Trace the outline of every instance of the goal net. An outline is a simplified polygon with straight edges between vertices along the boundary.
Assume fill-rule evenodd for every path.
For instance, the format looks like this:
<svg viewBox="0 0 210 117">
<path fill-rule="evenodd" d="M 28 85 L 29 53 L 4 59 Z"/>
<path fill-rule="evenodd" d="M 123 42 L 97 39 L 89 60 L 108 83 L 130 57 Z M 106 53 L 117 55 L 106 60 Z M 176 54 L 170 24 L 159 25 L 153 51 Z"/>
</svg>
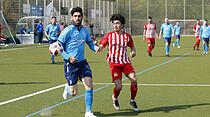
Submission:
<svg viewBox="0 0 210 117">
<path fill-rule="evenodd" d="M 16 42 L 14 38 L 8 25 L 6 21 L 2 12 L 1 10 L 0 13 L 0 26 L 1 24 L 0 28 L 1 32 L 0 30 L 0 44 L 1 46 L 4 45 L 2 46 L 7 45 L 11 45 L 12 43 L 12 45 L 16 44 Z"/>
</svg>

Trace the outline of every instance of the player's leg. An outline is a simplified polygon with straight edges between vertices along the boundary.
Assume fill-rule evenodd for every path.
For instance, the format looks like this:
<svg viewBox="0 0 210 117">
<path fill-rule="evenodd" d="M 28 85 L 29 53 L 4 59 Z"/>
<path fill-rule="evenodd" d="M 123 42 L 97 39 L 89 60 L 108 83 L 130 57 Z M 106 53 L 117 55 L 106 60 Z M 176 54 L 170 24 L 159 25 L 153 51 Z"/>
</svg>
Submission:
<svg viewBox="0 0 210 117">
<path fill-rule="evenodd" d="M 177 45 L 179 49 L 180 47 L 180 35 L 177 35 Z"/>
<path fill-rule="evenodd" d="M 153 50 L 155 46 L 155 39 L 154 37 L 151 41 L 151 50 Z"/>
<path fill-rule="evenodd" d="M 55 56 L 51 54 L 51 58 L 52 64 L 55 64 L 54 57 Z M 53 40 L 49 40 L 49 43 L 50 45 L 56 41 Z M 40 40 L 39 39 L 39 41 L 40 41 Z"/>
<path fill-rule="evenodd" d="M 209 38 L 207 38 L 206 43 L 206 54 L 208 54 L 209 46 Z"/>
<path fill-rule="evenodd" d="M 166 56 L 169 57 L 169 52 L 170 46 L 171 38 L 164 38 L 165 43 L 166 47 Z"/>
<path fill-rule="evenodd" d="M 91 111 L 93 100 L 93 91 L 92 76 L 92 72 L 89 66 L 89 65 L 86 60 L 84 60 L 80 62 L 79 61 L 78 66 L 80 66 L 80 76 L 79 74 L 80 81 L 81 79 L 85 87 L 85 98 L 86 110 L 85 117 L 95 117 Z"/>
<path fill-rule="evenodd" d="M 139 109 L 135 101 L 135 99 L 137 92 L 138 88 L 137 85 L 137 81 L 136 77 L 135 72 L 131 64 L 129 63 L 127 63 L 124 67 L 123 71 L 124 75 L 125 73 L 126 75 L 131 82 L 131 87 L 130 88 L 131 94 L 130 103 L 134 110 L 134 111 L 138 111 Z"/>
<path fill-rule="evenodd" d="M 151 38 L 147 38 L 148 48 L 148 52 L 149 56 L 152 56 L 151 52 L 152 48 L 151 42 Z"/>
<path fill-rule="evenodd" d="M 64 71 L 66 79 L 68 83 L 68 85 L 67 83 L 64 89 L 63 96 L 63 97 L 65 100 L 68 99 L 69 94 L 70 96 L 74 96 L 76 95 L 78 90 L 77 85 L 78 78 L 79 74 L 78 70 L 80 70 L 73 64 L 68 63 L 70 62 L 65 62 L 64 67 Z"/>
<path fill-rule="evenodd" d="M 119 103 L 118 98 L 120 94 L 120 92 L 122 88 L 122 79 L 121 81 L 122 77 L 122 68 L 119 64 L 113 63 L 108 64 L 110 65 L 110 69 L 112 77 L 112 82 L 116 83 L 115 84 L 115 86 L 113 90 L 113 94 L 112 97 L 113 101 L 113 105 L 116 110 L 119 110 L 120 108 L 120 107 Z"/>
<path fill-rule="evenodd" d="M 207 54 L 206 53 L 206 41 L 204 37 L 203 39 L 203 55 Z"/>
</svg>

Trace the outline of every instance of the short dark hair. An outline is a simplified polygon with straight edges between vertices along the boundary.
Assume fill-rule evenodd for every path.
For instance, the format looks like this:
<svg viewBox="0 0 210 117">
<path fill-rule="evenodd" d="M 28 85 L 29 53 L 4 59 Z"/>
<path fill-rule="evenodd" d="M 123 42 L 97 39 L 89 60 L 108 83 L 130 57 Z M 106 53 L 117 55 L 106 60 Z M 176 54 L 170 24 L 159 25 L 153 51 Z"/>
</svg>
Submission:
<svg viewBox="0 0 210 117">
<path fill-rule="evenodd" d="M 56 19 L 55 15 L 54 17 L 53 15 L 52 19 L 55 18 Z"/>
<path fill-rule="evenodd" d="M 206 18 L 204 21 L 208 22 Z"/>
<path fill-rule="evenodd" d="M 120 24 L 125 24 L 125 17 L 123 15 L 119 14 L 113 14 L 110 19 L 110 22 L 114 23 L 113 22 L 113 21 L 118 20 L 122 23 Z"/>
<path fill-rule="evenodd" d="M 149 15 L 148 19 L 152 19 L 151 15 L 150 17 Z"/>
<path fill-rule="evenodd" d="M 197 21 L 200 21 L 200 19 L 197 19 Z"/>
<path fill-rule="evenodd" d="M 82 8 L 78 7 L 76 7 L 72 9 L 71 12 L 72 17 L 75 12 L 80 12 L 83 17 L 83 15 Z"/>
</svg>

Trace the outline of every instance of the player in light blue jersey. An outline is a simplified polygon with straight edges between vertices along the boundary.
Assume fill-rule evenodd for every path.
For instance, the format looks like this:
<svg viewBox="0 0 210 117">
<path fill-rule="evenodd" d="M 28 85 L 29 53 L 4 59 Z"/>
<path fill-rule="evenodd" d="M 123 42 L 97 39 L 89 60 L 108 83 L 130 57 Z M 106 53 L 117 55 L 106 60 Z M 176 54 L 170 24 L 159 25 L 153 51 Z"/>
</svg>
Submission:
<svg viewBox="0 0 210 117">
<path fill-rule="evenodd" d="M 77 7 L 72 9 L 71 14 L 71 18 L 73 23 L 64 29 L 60 35 L 58 39 L 58 42 L 63 46 L 64 50 L 61 54 L 63 57 L 65 62 L 64 67 L 64 72 L 68 83 L 65 87 L 63 94 L 63 99 L 68 99 L 68 96 L 75 96 L 77 93 L 78 87 L 77 89 L 77 84 L 78 78 L 82 81 L 85 87 L 85 96 L 86 110 L 85 117 L 96 117 L 91 112 L 93 97 L 92 73 L 92 72 L 84 56 L 85 44 L 86 43 L 87 43 L 90 49 L 98 53 L 101 49 L 93 43 L 87 28 L 86 28 L 82 25 L 83 13 L 81 7 Z M 72 110 L 74 109 L 73 107 Z"/>
<path fill-rule="evenodd" d="M 199 35 L 199 39 L 200 39 L 202 35 L 203 45 L 203 55 L 207 54 L 206 55 L 208 54 L 209 45 L 210 31 L 210 27 L 207 22 L 207 20 L 204 20 L 203 23 L 203 27 L 202 25 L 200 31 Z"/>
<path fill-rule="evenodd" d="M 46 28 L 45 34 L 48 40 L 49 40 L 49 44 L 51 44 L 57 41 L 59 35 L 61 31 L 60 28 L 60 26 L 56 24 L 56 17 L 52 17 L 51 21 L 51 25 L 50 23 Z M 55 64 L 54 59 L 54 55 L 51 55 L 52 64 Z"/>
<path fill-rule="evenodd" d="M 172 24 L 168 22 L 168 18 L 165 18 L 165 23 L 161 25 L 161 31 L 160 29 L 159 39 L 161 39 L 162 31 L 163 33 L 163 35 L 164 41 L 166 45 L 166 56 L 169 57 L 169 49 L 171 41 L 171 35 L 173 37 L 174 36 L 173 25 Z"/>
<path fill-rule="evenodd" d="M 174 27 L 174 31 L 176 39 L 175 44 L 174 42 L 173 47 L 175 47 L 177 43 L 178 48 L 180 48 L 180 37 L 181 31 L 182 29 L 180 24 L 179 21 L 177 21 L 175 26 Z"/>
</svg>

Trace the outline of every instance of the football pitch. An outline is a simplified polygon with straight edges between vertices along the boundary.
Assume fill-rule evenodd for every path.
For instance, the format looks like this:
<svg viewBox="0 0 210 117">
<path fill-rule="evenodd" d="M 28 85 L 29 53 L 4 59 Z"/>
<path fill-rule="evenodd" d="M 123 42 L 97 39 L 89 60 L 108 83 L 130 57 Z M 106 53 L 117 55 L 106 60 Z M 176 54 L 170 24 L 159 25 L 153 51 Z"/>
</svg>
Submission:
<svg viewBox="0 0 210 117">
<path fill-rule="evenodd" d="M 134 117 L 132 116 L 141 117 L 210 117 L 210 55 L 202 55 L 202 50 L 196 51 L 193 50 L 193 46 L 195 42 L 195 37 L 181 37 L 181 48 L 177 48 L 170 47 L 170 57 L 165 57 L 165 48 L 163 40 L 156 40 L 156 48 L 152 51 L 153 57 L 149 57 L 147 53 L 147 42 L 142 40 L 142 36 L 133 36 L 135 45 L 137 52 L 137 57 L 130 59 L 132 60 L 132 64 L 136 72 L 138 81 L 138 91 L 136 101 L 140 109 L 140 112 L 134 112 L 129 104 L 130 96 L 130 81 L 123 76 L 123 88 L 119 97 L 119 101 L 121 109 L 118 111 L 114 110 L 111 96 L 114 86 L 111 82 L 111 76 L 108 64 L 105 60 L 107 52 L 107 47 L 101 55 L 99 55 L 90 50 L 86 44 L 85 56 L 92 70 L 94 87 L 94 97 L 92 110 L 96 116 L 103 117 Z M 0 117 L 40 117 L 44 116 L 61 117 L 84 117 L 85 111 L 85 105 L 84 96 L 85 90 L 83 85 L 78 80 L 78 93 L 76 97 L 71 97 L 67 100 L 63 100 L 62 95 L 66 80 L 64 76 L 64 63 L 61 56 L 55 58 L 56 65 L 50 64 L 50 57 L 47 44 L 13 48 L 0 49 Z M 202 49 L 202 44 L 200 44 L 200 49 Z M 176 40 L 173 38 L 172 42 Z"/>
</svg>

